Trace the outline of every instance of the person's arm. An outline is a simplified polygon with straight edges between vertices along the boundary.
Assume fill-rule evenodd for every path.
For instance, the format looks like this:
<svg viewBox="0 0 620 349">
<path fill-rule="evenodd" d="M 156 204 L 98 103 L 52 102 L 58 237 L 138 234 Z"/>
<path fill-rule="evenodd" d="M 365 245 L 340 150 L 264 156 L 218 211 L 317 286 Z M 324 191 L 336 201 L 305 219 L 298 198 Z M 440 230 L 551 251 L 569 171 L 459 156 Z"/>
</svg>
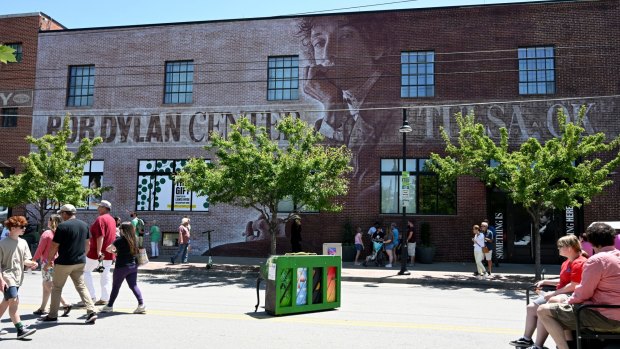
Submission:
<svg viewBox="0 0 620 349">
<path fill-rule="evenodd" d="M 59 245 L 57 242 L 51 241 L 50 246 L 48 251 L 47 260 L 46 266 L 43 269 L 47 271 L 50 267 L 53 267 L 54 263 L 55 256 L 58 251 Z"/>
<path fill-rule="evenodd" d="M 178 240 L 179 244 L 181 244 L 185 243 L 184 232 L 185 227 L 182 225 L 181 225 L 178 230 L 179 236 Z"/>
<path fill-rule="evenodd" d="M 544 297 L 547 301 L 552 297 L 561 294 L 567 294 L 573 292 L 578 284 L 580 283 L 575 282 L 571 282 L 559 289 L 557 289 L 552 292 L 547 292 Z"/>
<path fill-rule="evenodd" d="M 102 236 L 100 236 L 96 238 L 96 250 L 98 258 L 98 259 L 102 259 L 103 257 L 103 252 L 102 250 L 104 237 Z"/>
<path fill-rule="evenodd" d="M 51 242 L 53 237 L 49 234 L 44 233 L 41 238 L 38 246 L 33 257 L 33 260 L 39 260 L 39 259 L 47 257 L 43 255 L 46 250 Z"/>
<path fill-rule="evenodd" d="M 547 279 L 538 281 L 535 285 L 536 287 L 547 286 L 556 286 L 560 281 L 559 277 L 555 279 Z"/>
<path fill-rule="evenodd" d="M 590 259 L 584 264 L 581 283 L 575 288 L 572 296 L 568 300 L 568 304 L 579 304 L 583 303 L 591 298 L 599 283 L 604 269 L 603 265 L 599 260 Z"/>
<path fill-rule="evenodd" d="M 113 244 L 108 245 L 106 249 L 107 252 L 110 253 L 116 253 L 116 246 L 112 243 Z"/>
</svg>

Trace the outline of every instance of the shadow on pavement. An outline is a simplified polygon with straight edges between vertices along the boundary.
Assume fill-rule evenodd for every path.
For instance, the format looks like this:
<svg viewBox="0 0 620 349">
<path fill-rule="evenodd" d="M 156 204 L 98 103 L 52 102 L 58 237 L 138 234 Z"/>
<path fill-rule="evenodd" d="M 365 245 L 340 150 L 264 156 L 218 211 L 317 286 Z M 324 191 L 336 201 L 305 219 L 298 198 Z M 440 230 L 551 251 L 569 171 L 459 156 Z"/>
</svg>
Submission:
<svg viewBox="0 0 620 349">
<path fill-rule="evenodd" d="M 190 287 L 197 287 L 201 288 L 216 287 L 234 285 L 244 288 L 256 288 L 256 279 L 258 276 L 258 272 L 248 271 L 206 271 L 198 273 L 195 271 L 179 272 L 167 274 L 148 274 L 140 276 L 140 282 L 155 284 L 169 285 L 175 288 Z"/>
</svg>

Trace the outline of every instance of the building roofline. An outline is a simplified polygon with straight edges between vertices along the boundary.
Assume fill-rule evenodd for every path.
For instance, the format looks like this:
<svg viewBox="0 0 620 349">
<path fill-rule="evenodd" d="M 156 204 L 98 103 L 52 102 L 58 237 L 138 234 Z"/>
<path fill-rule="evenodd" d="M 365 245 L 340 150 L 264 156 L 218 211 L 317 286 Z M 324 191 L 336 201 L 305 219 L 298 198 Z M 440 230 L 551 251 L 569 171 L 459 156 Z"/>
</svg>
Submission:
<svg viewBox="0 0 620 349">
<path fill-rule="evenodd" d="M 5 19 L 11 18 L 32 17 L 41 17 L 53 22 L 64 29 L 68 29 L 66 27 L 54 19 L 50 16 L 42 12 L 31 12 L 27 13 L 9 14 L 4 15 L 0 15 L 0 20 Z"/>
<path fill-rule="evenodd" d="M 174 22 L 112 26 L 94 27 L 67 29 L 60 31 L 50 31 L 42 32 L 42 34 L 47 33 L 54 34 L 87 31 L 140 28 L 168 26 L 193 25 L 211 23 L 222 23 L 237 22 L 256 21 L 297 18 L 302 17 L 318 17 L 348 15 L 358 15 L 374 13 L 404 12 L 423 11 L 428 11 L 465 8 L 513 6 L 562 4 L 568 3 L 602 2 L 607 0 L 537 0 L 539 1 L 488 4 L 464 5 L 445 6 L 441 7 L 413 8 L 368 11 L 342 12 L 334 12 L 317 14 L 312 12 L 294 14 L 262 17 L 226 19 L 195 21 Z"/>
</svg>

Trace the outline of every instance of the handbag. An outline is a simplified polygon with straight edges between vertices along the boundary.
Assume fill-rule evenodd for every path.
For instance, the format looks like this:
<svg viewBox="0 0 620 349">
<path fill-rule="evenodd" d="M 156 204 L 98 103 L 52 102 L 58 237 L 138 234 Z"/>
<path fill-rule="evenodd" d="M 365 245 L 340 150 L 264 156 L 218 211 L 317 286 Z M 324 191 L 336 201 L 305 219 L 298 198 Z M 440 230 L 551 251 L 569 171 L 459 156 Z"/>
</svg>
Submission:
<svg viewBox="0 0 620 349">
<path fill-rule="evenodd" d="M 139 251 L 138 255 L 136 257 L 138 266 L 142 266 L 148 263 L 149 261 L 147 253 L 145 248 L 140 248 Z"/>
<path fill-rule="evenodd" d="M 485 253 L 485 254 L 490 252 L 490 250 L 487 246 L 483 246 L 482 248 L 482 252 Z"/>
</svg>

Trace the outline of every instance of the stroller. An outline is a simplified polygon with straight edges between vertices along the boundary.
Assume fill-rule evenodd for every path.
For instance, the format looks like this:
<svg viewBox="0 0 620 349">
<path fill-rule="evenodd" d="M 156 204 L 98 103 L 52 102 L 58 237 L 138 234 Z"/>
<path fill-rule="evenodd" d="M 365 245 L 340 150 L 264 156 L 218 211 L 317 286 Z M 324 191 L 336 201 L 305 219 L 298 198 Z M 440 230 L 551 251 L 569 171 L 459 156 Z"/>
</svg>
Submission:
<svg viewBox="0 0 620 349">
<path fill-rule="evenodd" d="M 384 248 L 384 243 L 382 239 L 373 239 L 373 253 L 369 256 L 363 261 L 363 266 L 369 266 L 367 265 L 373 263 L 377 266 L 384 267 L 388 259 L 387 255 Z"/>
</svg>

